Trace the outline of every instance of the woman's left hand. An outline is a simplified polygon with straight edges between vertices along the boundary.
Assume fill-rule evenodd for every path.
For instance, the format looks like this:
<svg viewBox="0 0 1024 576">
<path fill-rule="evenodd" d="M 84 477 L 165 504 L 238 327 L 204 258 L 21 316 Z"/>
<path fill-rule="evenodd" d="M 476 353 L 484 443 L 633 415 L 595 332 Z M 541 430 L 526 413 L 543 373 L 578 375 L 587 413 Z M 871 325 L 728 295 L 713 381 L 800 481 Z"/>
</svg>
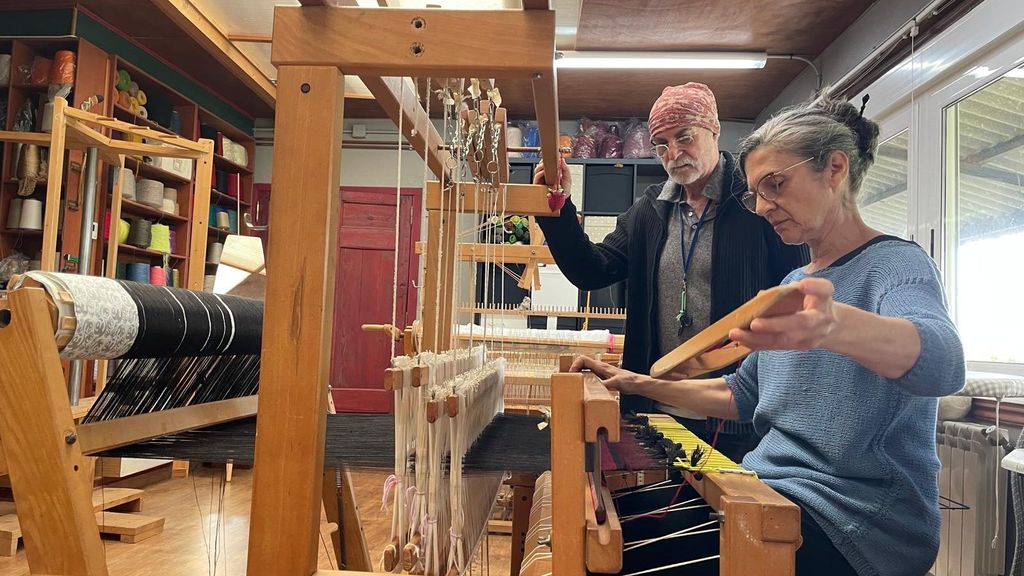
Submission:
<svg viewBox="0 0 1024 576">
<path fill-rule="evenodd" d="M 805 351 L 820 348 L 826 348 L 830 337 L 838 325 L 837 306 L 833 299 L 834 286 L 829 280 L 818 278 L 807 278 L 796 284 L 799 289 L 804 295 L 804 308 L 795 314 L 758 318 L 751 322 L 749 329 L 734 329 L 729 332 L 730 339 L 753 350 L 796 350 Z"/>
<path fill-rule="evenodd" d="M 595 374 L 609 390 L 619 391 L 625 394 L 633 394 L 638 392 L 638 388 L 641 384 L 652 380 L 650 376 L 635 373 L 600 361 L 588 356 L 579 356 L 574 361 L 569 372 L 579 372 L 583 370 L 589 370 Z"/>
</svg>

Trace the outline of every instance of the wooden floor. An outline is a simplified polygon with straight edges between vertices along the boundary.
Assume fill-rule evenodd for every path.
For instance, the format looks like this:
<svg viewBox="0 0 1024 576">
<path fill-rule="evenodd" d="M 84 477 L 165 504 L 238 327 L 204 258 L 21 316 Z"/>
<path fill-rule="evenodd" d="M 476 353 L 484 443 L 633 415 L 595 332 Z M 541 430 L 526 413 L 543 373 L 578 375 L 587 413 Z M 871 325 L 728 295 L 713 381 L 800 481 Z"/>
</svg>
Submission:
<svg viewBox="0 0 1024 576">
<path fill-rule="evenodd" d="M 143 514 L 165 516 L 164 533 L 140 543 L 130 544 L 104 539 L 105 551 L 111 576 L 244 576 L 245 572 L 251 492 L 251 471 L 236 469 L 231 483 L 221 482 L 222 469 L 192 467 L 193 474 L 187 479 L 166 479 L 145 487 L 146 493 L 143 503 Z M 379 562 L 380 552 L 390 536 L 390 512 L 382 512 L 380 506 L 382 487 L 387 473 L 360 472 L 355 474 L 354 484 L 372 561 Z M 488 571 L 478 567 L 472 574 L 509 576 L 509 537 L 492 535 L 484 545 L 490 551 Z M 0 576 L 29 576 L 23 544 L 14 558 L 0 558 Z M 320 545 L 320 568 L 335 568 L 333 552 L 328 553 L 329 541 L 325 533 Z"/>
</svg>

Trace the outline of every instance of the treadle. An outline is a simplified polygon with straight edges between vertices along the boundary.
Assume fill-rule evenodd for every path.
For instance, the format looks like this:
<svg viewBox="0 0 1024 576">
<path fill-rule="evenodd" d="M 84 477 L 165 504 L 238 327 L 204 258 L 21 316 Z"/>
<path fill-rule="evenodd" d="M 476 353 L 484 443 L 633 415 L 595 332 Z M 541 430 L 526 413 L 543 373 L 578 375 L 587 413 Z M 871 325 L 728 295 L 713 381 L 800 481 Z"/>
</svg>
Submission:
<svg viewBox="0 0 1024 576">
<path fill-rule="evenodd" d="M 93 507 L 94 511 L 98 512 L 102 510 L 115 510 L 119 512 L 140 512 L 142 509 L 142 499 L 145 491 L 140 489 L 124 488 L 94 488 L 92 496 Z"/>
<path fill-rule="evenodd" d="M 122 543 L 136 543 L 161 533 L 164 525 L 164 518 L 140 514 L 102 511 L 98 511 L 96 515 L 96 522 L 101 534 L 117 535 Z M 16 555 L 19 541 L 22 537 L 20 525 L 16 514 L 7 514 L 0 517 L 0 557 L 11 557 Z"/>
<path fill-rule="evenodd" d="M 126 488 L 94 488 L 92 498 L 96 519 L 101 534 L 110 534 L 119 536 L 122 542 L 131 543 L 138 542 L 158 534 L 163 530 L 164 518 L 138 514 L 142 509 L 142 500 L 145 490 Z M 16 555 L 19 541 L 22 535 L 14 504 L 10 502 L 0 502 L 0 557 L 8 557 Z"/>
<path fill-rule="evenodd" d="M 119 536 L 121 542 L 130 543 L 136 543 L 161 533 L 164 525 L 164 518 L 139 514 L 112 512 L 98 512 L 95 517 L 100 533 Z"/>
</svg>

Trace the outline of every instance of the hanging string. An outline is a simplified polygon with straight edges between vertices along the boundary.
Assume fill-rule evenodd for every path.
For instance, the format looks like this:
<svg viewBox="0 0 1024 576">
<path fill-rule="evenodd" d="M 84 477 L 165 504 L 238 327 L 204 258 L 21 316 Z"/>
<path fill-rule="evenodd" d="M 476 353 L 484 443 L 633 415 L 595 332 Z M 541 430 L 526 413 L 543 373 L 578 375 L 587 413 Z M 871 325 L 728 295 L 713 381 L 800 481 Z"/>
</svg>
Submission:
<svg viewBox="0 0 1024 576">
<path fill-rule="evenodd" d="M 393 277 L 392 312 L 392 326 L 397 327 L 398 293 L 398 268 L 400 248 L 401 198 L 402 170 L 402 161 L 404 136 L 403 131 L 405 78 L 401 77 L 400 82 L 398 132 L 396 140 L 397 163 L 396 188 L 395 192 L 396 210 L 394 232 Z M 390 357 L 395 358 L 396 340 L 393 336 L 390 340 Z"/>
</svg>

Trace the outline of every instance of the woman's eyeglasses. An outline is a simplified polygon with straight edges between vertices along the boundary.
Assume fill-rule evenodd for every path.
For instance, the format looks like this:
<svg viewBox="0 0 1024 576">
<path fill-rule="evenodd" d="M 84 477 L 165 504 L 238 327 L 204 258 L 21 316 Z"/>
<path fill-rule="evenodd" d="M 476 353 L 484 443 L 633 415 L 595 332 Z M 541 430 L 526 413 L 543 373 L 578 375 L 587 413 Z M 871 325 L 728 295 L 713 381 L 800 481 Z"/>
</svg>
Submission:
<svg viewBox="0 0 1024 576">
<path fill-rule="evenodd" d="M 741 198 L 741 202 L 750 212 L 756 212 L 756 201 L 758 196 L 769 202 L 774 202 L 778 197 L 781 191 L 781 187 L 784 181 L 779 179 L 779 176 L 790 170 L 815 159 L 815 157 L 810 157 L 793 165 L 778 171 L 771 172 L 762 177 L 757 184 L 754 190 L 749 190 L 744 193 Z"/>
</svg>

